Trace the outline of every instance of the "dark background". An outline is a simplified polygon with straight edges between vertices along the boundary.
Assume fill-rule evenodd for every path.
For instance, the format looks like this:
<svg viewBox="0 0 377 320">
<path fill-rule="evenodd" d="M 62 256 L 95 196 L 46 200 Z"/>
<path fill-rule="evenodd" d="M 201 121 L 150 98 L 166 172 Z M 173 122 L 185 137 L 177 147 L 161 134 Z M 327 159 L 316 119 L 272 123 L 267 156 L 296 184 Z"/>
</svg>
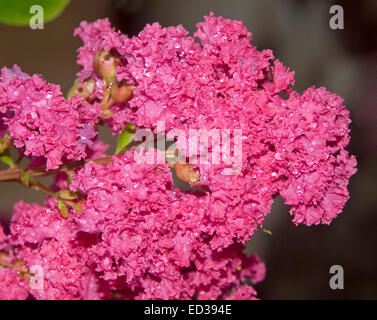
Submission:
<svg viewBox="0 0 377 320">
<path fill-rule="evenodd" d="M 377 0 L 356 1 L 280 0 L 200 0 L 117 0 L 74 0 L 57 20 L 46 24 L 44 30 L 33 30 L 29 28 L 0 26 L 0 66 L 11 66 L 16 62 L 25 72 L 42 74 L 47 81 L 60 84 L 63 91 L 67 92 L 79 68 L 76 64 L 76 50 L 82 43 L 71 35 L 81 20 L 93 21 L 98 18 L 109 17 L 114 26 L 131 35 L 137 34 L 145 24 L 157 21 L 164 26 L 181 24 L 192 33 L 195 29 L 195 24 L 211 11 L 218 15 L 242 21 L 253 34 L 253 43 L 260 49 L 272 49 L 276 57 L 292 70 L 296 71 L 296 82 L 295 89 L 301 92 L 311 85 L 324 86 L 330 91 L 343 97 L 352 117 L 350 153 L 356 154 L 358 162 L 358 173 L 352 177 L 349 188 L 351 197 L 341 215 L 328 226 L 297 227 L 292 224 L 288 209 L 280 199 L 276 199 L 271 213 L 266 219 L 264 226 L 273 232 L 271 236 L 259 230 L 247 247 L 249 252 L 258 252 L 267 265 L 267 273 L 265 281 L 255 286 L 261 299 L 377 299 L 377 261 L 376 257 L 377 229 L 377 194 L 376 190 L 377 172 L 377 83 L 376 79 L 377 45 Z M 24 198 L 26 202 L 43 201 L 43 195 L 26 189 L 15 183 L 2 183 L 0 187 L 0 215 L 5 222 L 10 217 L 14 202 Z M 329 286 L 329 268 L 333 265 L 342 265 L 345 273 L 345 290 L 331 290 Z M 344 30 L 332 30 L 329 26 L 329 7 L 334 4 L 343 5 L 345 17 Z M 105 129 L 101 137 L 113 145 L 109 152 L 114 150 L 114 139 Z"/>
</svg>

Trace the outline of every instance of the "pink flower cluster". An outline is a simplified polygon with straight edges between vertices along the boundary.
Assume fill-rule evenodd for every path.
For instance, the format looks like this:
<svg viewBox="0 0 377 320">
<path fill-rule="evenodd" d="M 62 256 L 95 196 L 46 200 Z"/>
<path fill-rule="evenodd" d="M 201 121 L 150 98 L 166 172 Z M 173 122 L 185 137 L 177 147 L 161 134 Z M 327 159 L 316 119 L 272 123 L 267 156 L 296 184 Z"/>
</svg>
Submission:
<svg viewBox="0 0 377 320">
<path fill-rule="evenodd" d="M 1 73 L 0 90 L 0 115 L 3 123 L 9 132 L 9 137 L 17 148 L 23 151 L 23 155 L 46 160 L 46 169 L 55 169 L 66 160 L 79 160 L 85 158 L 87 154 L 87 148 L 93 148 L 94 142 L 97 132 L 94 127 L 101 114 L 98 104 L 91 105 L 75 96 L 66 102 L 58 85 L 48 84 L 37 75 L 30 76 L 22 72 L 16 64 L 12 69 L 3 68 Z"/>
<path fill-rule="evenodd" d="M 107 165 L 89 163 L 74 176 L 71 191 L 79 190 L 87 200 L 81 216 L 72 211 L 68 219 L 62 218 L 54 200 L 50 197 L 45 206 L 20 202 L 16 205 L 12 219 L 9 243 L 15 256 L 31 266 L 41 266 L 44 271 L 44 290 L 31 289 L 30 293 L 37 299 L 90 299 L 109 298 L 114 291 L 124 299 L 210 299 L 225 298 L 248 277 L 254 284 L 264 278 L 265 266 L 256 255 L 248 257 L 242 253 L 244 247 L 239 243 L 234 243 L 219 250 L 213 249 L 212 240 L 217 229 L 204 205 L 209 200 L 174 189 L 171 174 L 167 165 L 141 165 L 135 162 L 133 150 L 122 156 L 116 157 Z M 248 298 L 255 298 L 255 290 L 248 290 Z M 231 224 L 228 232 L 233 233 Z"/>
<path fill-rule="evenodd" d="M 128 38 L 112 29 L 107 19 L 90 24 L 83 22 L 76 32 L 84 41 L 84 46 L 79 49 L 79 62 L 84 68 L 78 75 L 83 78 L 92 77 L 98 79 L 92 63 L 95 52 L 98 48 L 116 49 L 122 57 L 121 64 L 117 69 L 117 80 L 125 79 L 136 86 L 133 99 L 126 103 L 114 105 L 114 116 L 109 120 L 114 132 L 119 132 L 127 122 L 134 122 L 141 127 L 157 130 L 157 121 L 164 121 L 167 130 L 177 128 L 181 130 L 196 129 L 242 129 L 242 173 L 232 177 L 225 177 L 221 173 L 226 165 L 201 166 L 201 181 L 207 184 L 212 192 L 212 203 L 218 203 L 217 207 L 230 208 L 229 215 L 239 215 L 240 223 L 251 225 L 253 220 L 261 225 L 263 216 L 269 212 L 273 197 L 280 193 L 287 203 L 292 206 L 291 212 L 295 217 L 294 222 L 308 224 L 329 223 L 342 209 L 348 197 L 347 185 L 350 177 L 355 171 L 356 161 L 345 149 L 349 141 L 349 111 L 342 105 L 343 99 L 322 89 L 309 88 L 301 95 L 290 88 L 294 83 L 294 74 L 277 61 L 270 50 L 259 51 L 250 43 L 251 35 L 241 22 L 211 15 L 198 25 L 198 30 L 194 35 L 201 40 L 197 43 L 182 26 L 163 28 L 157 23 L 148 26 L 136 37 Z M 245 234 L 245 240 L 254 232 L 251 227 Z M 252 215 L 245 221 L 250 210 Z M 280 97 L 283 92 L 288 98 Z"/>
<path fill-rule="evenodd" d="M 91 94 L 91 103 L 77 96 L 65 101 L 57 85 L 46 84 L 39 76 L 27 76 L 17 67 L 2 70 L 0 85 L 0 111 L 2 120 L 14 145 L 27 156 L 46 158 L 46 169 L 56 168 L 67 160 L 79 160 L 102 154 L 106 147 L 96 139 L 96 125 L 100 123 L 107 86 L 93 64 L 97 51 L 116 52 L 119 64 L 116 68 L 116 79 L 134 86 L 132 99 L 110 105 L 111 115 L 105 118 L 114 134 L 121 132 L 128 122 L 157 133 L 157 121 L 164 121 L 166 130 L 180 130 L 188 135 L 189 129 L 242 129 L 242 163 L 237 175 L 226 175 L 223 171 L 231 166 L 226 163 L 193 165 L 200 171 L 200 182 L 194 191 L 185 191 L 175 188 L 171 170 L 167 164 L 145 164 L 136 161 L 140 149 L 133 148 L 105 165 L 88 162 L 81 170 L 76 170 L 71 185 L 65 174 L 57 175 L 54 190 L 69 189 L 84 198 L 83 210 L 80 214 L 69 208 L 69 218 L 62 218 L 55 198 L 47 198 L 45 205 L 16 203 L 8 236 L 0 229 L 0 252 L 8 252 L 0 269 L 0 278 L 6 285 L 6 290 L 0 290 L 0 298 L 26 298 L 30 295 L 38 299 L 256 299 L 256 291 L 244 282 L 256 283 L 264 279 L 265 267 L 257 255 L 247 256 L 243 253 L 244 245 L 263 223 L 275 197 L 281 195 L 290 207 L 294 223 L 308 225 L 331 222 L 341 211 L 349 196 L 347 188 L 349 178 L 355 173 L 356 159 L 345 150 L 349 142 L 349 113 L 342 104 L 344 100 L 322 88 L 309 88 L 302 95 L 293 90 L 294 75 L 275 58 L 270 50 L 258 51 L 251 43 L 251 35 L 241 22 L 210 15 L 198 27 L 194 40 L 182 26 L 163 28 L 158 24 L 147 25 L 138 36 L 130 38 L 114 30 L 107 19 L 91 23 L 83 22 L 75 32 L 85 44 L 79 50 L 78 62 L 83 68 L 78 75 L 82 87 L 88 79 L 94 79 L 95 89 Z M 29 287 L 28 278 L 17 276 L 17 261 L 23 261 L 27 267 L 40 266 L 43 271 L 43 289 Z M 185 143 L 178 143 L 178 147 L 185 156 L 192 156 Z M 215 152 L 216 139 L 212 139 L 208 152 L 210 156 Z M 163 152 L 155 149 L 156 157 L 164 158 Z"/>
</svg>

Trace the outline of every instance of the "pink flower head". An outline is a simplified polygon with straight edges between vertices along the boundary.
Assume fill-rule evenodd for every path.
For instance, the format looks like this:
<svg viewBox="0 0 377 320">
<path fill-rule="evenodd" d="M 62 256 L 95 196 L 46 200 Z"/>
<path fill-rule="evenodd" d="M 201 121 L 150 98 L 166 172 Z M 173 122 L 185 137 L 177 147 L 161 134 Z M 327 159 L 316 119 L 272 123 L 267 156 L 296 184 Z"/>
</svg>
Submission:
<svg viewBox="0 0 377 320">
<path fill-rule="evenodd" d="M 88 259 L 88 253 L 85 247 L 76 245 L 74 241 L 68 242 L 58 241 L 52 238 L 47 238 L 41 242 L 36 250 L 29 246 L 24 246 L 17 249 L 17 256 L 27 262 L 28 267 L 38 267 L 36 276 L 40 276 L 43 282 L 41 286 L 30 287 L 29 291 L 35 298 L 45 300 L 99 299 L 104 298 L 95 275 L 91 271 L 90 267 L 87 263 Z"/>
<path fill-rule="evenodd" d="M 9 130 L 10 138 L 16 147 L 25 149 L 24 154 L 28 156 L 45 158 L 47 169 L 57 168 L 65 159 L 72 160 L 79 160 L 85 158 L 86 154 L 85 149 L 88 142 L 94 135 L 89 136 L 84 144 L 82 140 L 82 127 L 93 127 L 100 113 L 98 105 L 90 105 L 76 97 L 66 101 L 61 92 L 59 86 L 47 83 L 37 75 L 30 77 L 20 71 L 19 67 L 15 66 L 11 69 L 2 68 L 0 87 L 0 109 L 2 120 Z"/>
<path fill-rule="evenodd" d="M 349 179 L 356 171 L 356 160 L 354 156 L 350 156 L 346 150 L 349 140 L 349 130 L 348 126 L 350 122 L 348 110 L 342 105 L 343 99 L 326 91 L 325 88 L 309 88 L 301 95 L 295 92 L 291 93 L 287 100 L 275 97 L 269 105 L 276 110 L 274 122 L 271 126 L 276 128 L 276 137 L 279 142 L 275 148 L 275 166 L 278 177 L 286 177 L 280 180 L 279 192 L 291 208 L 290 212 L 294 215 L 293 222 L 297 224 L 302 223 L 309 225 L 322 223 L 329 224 L 342 210 L 349 197 L 347 187 Z"/>
<path fill-rule="evenodd" d="M 17 203 L 11 223 L 10 250 L 31 269 L 36 266 L 42 270 L 43 288 L 28 287 L 28 292 L 38 299 L 99 299 L 110 297 L 110 290 L 116 291 L 125 299 L 191 299 L 195 297 L 202 299 L 226 298 L 229 292 L 247 278 L 256 283 L 264 278 L 265 266 L 256 255 L 248 257 L 242 253 L 244 246 L 231 241 L 219 246 L 213 246 L 217 223 L 220 227 L 227 222 L 212 221 L 204 205 L 208 200 L 208 195 L 198 201 L 198 196 L 174 189 L 170 171 L 166 164 L 157 165 L 141 164 L 134 161 L 134 149 L 122 156 L 116 157 L 107 165 L 89 163 L 75 175 L 71 186 L 71 190 L 79 190 L 86 200 L 83 212 L 79 215 L 72 211 L 68 219 L 62 217 L 56 207 L 56 200 L 48 199 L 46 207 L 36 204 Z M 237 231 L 228 225 L 228 230 L 234 237 Z M 61 181 L 55 185 L 65 188 L 66 184 Z M 20 279 L 15 278 L 14 286 L 19 286 Z M 8 242 L 6 235 L 1 238 Z"/>
<path fill-rule="evenodd" d="M 0 300 L 25 300 L 28 296 L 29 279 L 21 279 L 19 273 L 16 269 L 0 267 Z"/>
<path fill-rule="evenodd" d="M 63 218 L 57 208 L 46 207 L 36 204 L 29 205 L 19 201 L 15 208 L 15 212 L 12 217 L 10 242 L 17 258 L 25 261 L 28 269 L 38 271 L 32 275 L 41 281 L 41 286 L 28 288 L 30 294 L 39 299 L 99 299 L 109 295 L 106 286 L 101 285 L 100 280 L 92 271 L 88 262 L 88 248 L 91 240 L 80 234 L 72 220 Z"/>
<path fill-rule="evenodd" d="M 235 244 L 229 239 L 236 236 L 237 225 L 232 228 L 231 221 L 212 221 L 207 206 L 209 195 L 201 197 L 174 189 L 170 171 L 166 165 L 139 164 L 133 160 L 135 150 L 131 150 L 123 156 L 114 158 L 109 165 L 100 165 L 89 163 L 73 177 L 72 190 L 79 190 L 87 199 L 83 213 L 79 216 L 73 216 L 81 233 L 97 234 L 100 240 L 89 248 L 91 263 L 96 266 L 95 271 L 101 273 L 104 280 L 117 282 L 121 276 L 123 285 L 127 285 L 129 294 L 136 298 L 187 299 L 192 298 L 195 294 L 204 299 L 212 299 L 224 296 L 229 288 L 237 284 L 247 276 L 259 281 L 263 278 L 264 265 L 255 257 L 246 258 L 242 253 L 243 247 Z M 221 237 L 215 233 L 225 228 L 228 232 L 229 240 L 213 246 L 213 240 Z M 208 288 L 209 280 L 218 277 L 217 283 Z"/>
<path fill-rule="evenodd" d="M 256 291 L 251 287 L 247 285 L 243 285 L 232 295 L 227 298 L 227 300 L 255 300 L 256 298 Z"/>
<path fill-rule="evenodd" d="M 79 54 L 77 63 L 83 67 L 82 71 L 78 73 L 78 76 L 83 79 L 99 77 L 96 74 L 93 63 L 95 52 L 101 49 L 108 51 L 115 49 L 122 53 L 127 42 L 128 37 L 114 30 L 111 25 L 108 19 L 100 19 L 92 23 L 89 23 L 85 21 L 81 22 L 79 27 L 74 32 L 74 36 L 80 36 L 80 37 L 86 45 L 78 49 Z"/>
</svg>

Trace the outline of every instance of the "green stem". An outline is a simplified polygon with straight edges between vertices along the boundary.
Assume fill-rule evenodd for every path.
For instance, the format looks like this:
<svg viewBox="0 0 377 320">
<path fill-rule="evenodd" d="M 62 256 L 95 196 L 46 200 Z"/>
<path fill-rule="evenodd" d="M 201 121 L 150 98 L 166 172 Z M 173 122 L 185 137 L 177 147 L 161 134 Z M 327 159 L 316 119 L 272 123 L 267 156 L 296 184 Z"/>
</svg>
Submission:
<svg viewBox="0 0 377 320">
<path fill-rule="evenodd" d="M 14 168 L 6 170 L 0 170 L 0 182 L 20 181 L 22 173 L 23 171 L 30 177 L 44 176 L 56 174 L 56 173 L 83 167 L 87 162 L 93 162 L 99 164 L 107 164 L 112 161 L 112 157 L 111 156 L 107 157 L 101 158 L 82 160 L 84 161 L 76 161 L 67 163 L 59 167 L 58 169 L 46 171 L 46 167 L 41 167 L 30 169 L 25 170 L 20 168 Z"/>
</svg>

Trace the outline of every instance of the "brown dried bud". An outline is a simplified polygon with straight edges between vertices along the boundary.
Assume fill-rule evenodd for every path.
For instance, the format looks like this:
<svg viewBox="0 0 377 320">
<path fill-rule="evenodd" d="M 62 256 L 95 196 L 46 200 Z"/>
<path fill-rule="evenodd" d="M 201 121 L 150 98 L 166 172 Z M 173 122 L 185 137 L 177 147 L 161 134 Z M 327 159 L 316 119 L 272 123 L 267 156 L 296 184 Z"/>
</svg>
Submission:
<svg viewBox="0 0 377 320">
<path fill-rule="evenodd" d="M 190 184 L 196 184 L 200 182 L 200 174 L 199 169 L 195 168 L 192 167 L 191 164 L 183 163 L 176 163 L 172 166 L 175 170 L 178 178 Z"/>
<path fill-rule="evenodd" d="M 116 102 L 123 103 L 129 101 L 133 96 L 133 91 L 135 88 L 135 86 L 131 85 L 128 84 L 127 80 L 123 80 L 118 83 L 112 87 L 111 98 Z"/>
<path fill-rule="evenodd" d="M 7 262 L 9 254 L 7 253 L 9 252 L 4 251 L 0 251 L 0 266 L 4 266 L 8 264 Z"/>
<path fill-rule="evenodd" d="M 103 119 L 107 119 L 113 116 L 113 112 L 109 109 L 106 109 L 102 111 L 102 117 Z"/>
<path fill-rule="evenodd" d="M 74 200 L 78 198 L 78 194 L 67 189 L 62 189 L 57 192 L 58 197 L 63 200 Z"/>
</svg>

